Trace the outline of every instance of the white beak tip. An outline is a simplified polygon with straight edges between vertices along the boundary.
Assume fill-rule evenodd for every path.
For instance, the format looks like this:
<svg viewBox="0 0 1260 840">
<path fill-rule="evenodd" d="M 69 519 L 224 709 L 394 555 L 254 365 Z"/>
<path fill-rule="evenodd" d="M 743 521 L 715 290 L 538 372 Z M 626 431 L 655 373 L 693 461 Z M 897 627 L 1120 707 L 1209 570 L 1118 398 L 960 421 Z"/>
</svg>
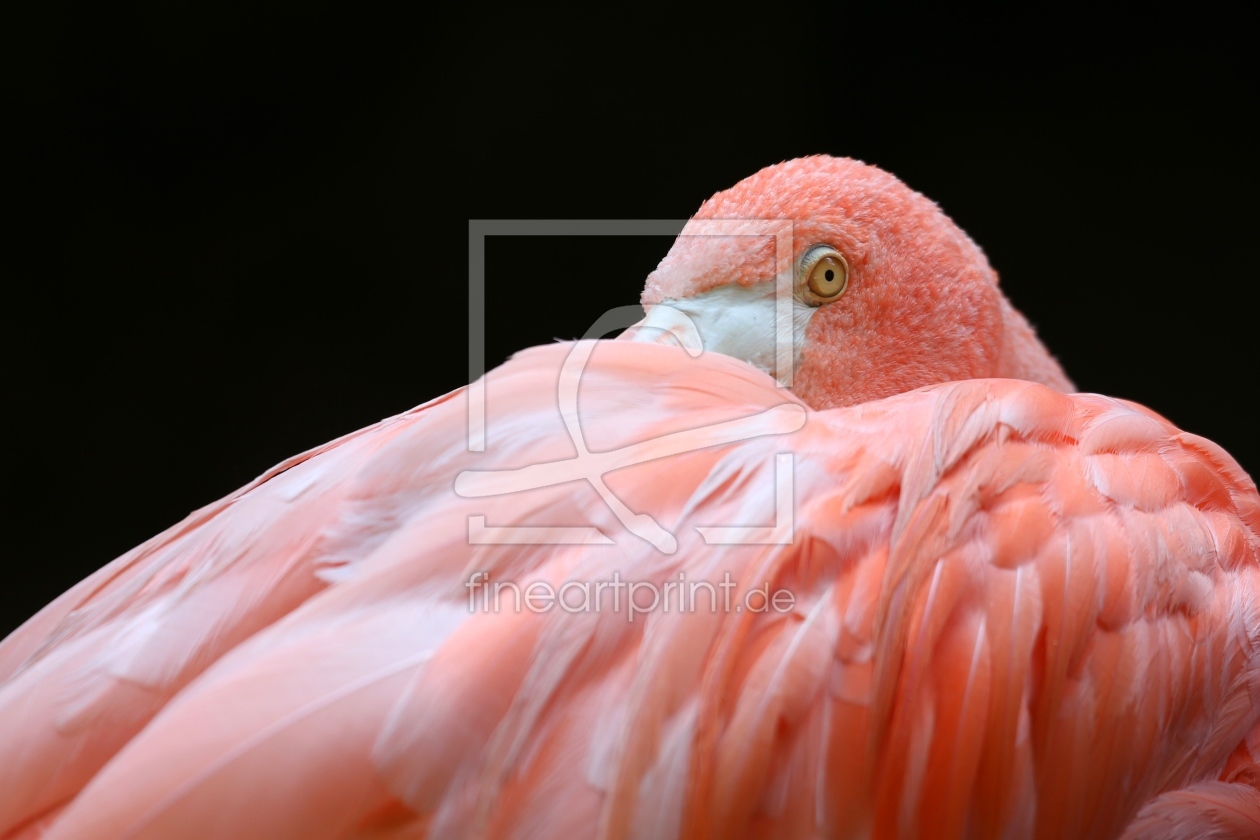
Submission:
<svg viewBox="0 0 1260 840">
<path fill-rule="evenodd" d="M 699 356 L 704 350 L 699 332 L 692 320 L 686 313 L 666 304 L 659 304 L 648 307 L 646 317 L 630 327 L 622 334 L 621 339 L 633 341 L 679 346 L 685 350 L 693 357 Z"/>
</svg>

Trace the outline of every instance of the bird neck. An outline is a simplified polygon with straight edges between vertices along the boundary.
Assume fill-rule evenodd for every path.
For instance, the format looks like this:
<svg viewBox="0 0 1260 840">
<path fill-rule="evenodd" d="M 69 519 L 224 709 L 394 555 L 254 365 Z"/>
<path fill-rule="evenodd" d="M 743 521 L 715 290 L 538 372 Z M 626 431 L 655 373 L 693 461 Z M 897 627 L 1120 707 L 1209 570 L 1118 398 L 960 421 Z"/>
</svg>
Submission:
<svg viewBox="0 0 1260 840">
<path fill-rule="evenodd" d="M 1074 392 L 1076 388 L 1066 375 L 1060 365 L 1036 336 L 1034 330 L 1022 314 L 1013 307 L 1004 295 L 999 295 L 1002 327 L 1002 338 L 995 375 L 1000 378 L 1022 379 L 1037 382 L 1066 393 Z"/>
</svg>

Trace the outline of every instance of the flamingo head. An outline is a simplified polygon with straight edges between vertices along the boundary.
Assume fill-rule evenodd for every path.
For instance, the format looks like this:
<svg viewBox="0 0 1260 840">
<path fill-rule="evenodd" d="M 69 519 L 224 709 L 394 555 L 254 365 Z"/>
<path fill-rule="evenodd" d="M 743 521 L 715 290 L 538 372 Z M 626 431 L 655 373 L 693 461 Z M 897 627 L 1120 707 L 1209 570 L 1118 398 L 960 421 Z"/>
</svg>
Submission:
<svg viewBox="0 0 1260 840">
<path fill-rule="evenodd" d="M 861 403 L 944 381 L 996 377 L 1029 379 L 1066 392 L 1073 388 L 1063 371 L 998 288 L 997 277 L 979 248 L 934 203 L 886 172 L 851 159 L 812 155 L 768 167 L 705 201 L 648 280 L 641 300 L 649 315 L 639 326 L 687 330 L 704 349 L 734 355 L 776 376 L 810 406 L 819 409 Z M 627 335 L 634 340 L 661 340 L 661 329 L 638 329 Z"/>
</svg>

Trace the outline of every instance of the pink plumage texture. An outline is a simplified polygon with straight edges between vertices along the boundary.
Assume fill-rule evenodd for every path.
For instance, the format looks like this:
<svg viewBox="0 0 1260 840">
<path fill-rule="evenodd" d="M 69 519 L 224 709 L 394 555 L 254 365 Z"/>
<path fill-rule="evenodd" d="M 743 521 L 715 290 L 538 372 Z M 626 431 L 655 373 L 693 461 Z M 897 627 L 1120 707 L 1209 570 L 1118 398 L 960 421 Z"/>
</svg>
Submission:
<svg viewBox="0 0 1260 840">
<path fill-rule="evenodd" d="M 557 380 L 574 343 L 531 348 L 487 375 L 486 453 L 469 452 L 465 389 L 295 458 L 103 568 L 0 643 L 0 837 L 89 838 L 1022 837 L 1260 837 L 1260 497 L 1252 480 L 1219 448 L 1130 403 L 1009 378 L 961 379 L 805 415 L 797 432 L 762 428 L 732 443 L 714 429 L 783 406 L 803 411 L 805 402 L 741 360 L 647 343 L 599 341 L 581 378 L 577 413 L 587 448 L 600 454 L 689 432 L 695 448 L 607 472 L 607 488 L 633 512 L 650 516 L 678 540 L 671 554 L 629 533 L 587 480 L 496 495 L 456 494 L 460 474 L 564 461 L 576 454 L 557 404 Z M 632 611 L 606 588 L 581 608 L 518 609 L 510 594 L 492 610 L 469 584 L 475 577 L 520 588 L 628 580 L 668 593 L 671 581 L 733 583 L 726 609 L 702 592 L 689 608 Z M 791 541 L 710 545 L 698 527 L 773 525 L 782 455 L 791 461 Z M 598 527 L 608 544 L 491 544 L 469 539 L 477 520 L 491 527 Z M 788 609 L 754 609 L 753 591 L 792 593 Z"/>
</svg>

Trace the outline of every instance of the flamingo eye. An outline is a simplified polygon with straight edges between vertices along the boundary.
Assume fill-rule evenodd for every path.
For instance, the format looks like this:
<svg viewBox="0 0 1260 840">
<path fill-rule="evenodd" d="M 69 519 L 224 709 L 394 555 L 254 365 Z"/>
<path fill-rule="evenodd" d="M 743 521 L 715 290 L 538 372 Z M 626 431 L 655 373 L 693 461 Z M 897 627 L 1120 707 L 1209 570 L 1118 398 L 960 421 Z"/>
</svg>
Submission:
<svg viewBox="0 0 1260 840">
<path fill-rule="evenodd" d="M 807 261 L 806 285 L 813 298 L 808 302 L 819 304 L 826 303 L 838 298 L 845 292 L 848 282 L 848 266 L 843 256 L 832 248 L 820 248 L 810 255 Z"/>
</svg>

